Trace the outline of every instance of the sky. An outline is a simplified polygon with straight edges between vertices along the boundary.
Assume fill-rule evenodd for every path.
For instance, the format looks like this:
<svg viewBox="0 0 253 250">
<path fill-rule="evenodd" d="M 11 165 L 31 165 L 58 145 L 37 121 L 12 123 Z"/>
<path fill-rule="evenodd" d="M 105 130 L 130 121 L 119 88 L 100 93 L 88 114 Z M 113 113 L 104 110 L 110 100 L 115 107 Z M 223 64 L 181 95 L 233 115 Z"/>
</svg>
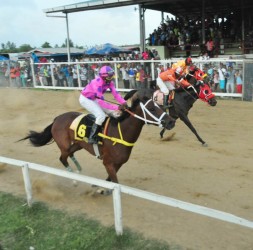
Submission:
<svg viewBox="0 0 253 250">
<path fill-rule="evenodd" d="M 80 0 L 11 0 L 7 1 L 1 0 L 0 6 L 1 10 L 0 21 L 1 25 L 0 32 L 0 44 L 5 44 L 9 41 L 18 47 L 24 44 L 28 44 L 33 47 L 40 48 L 43 43 L 48 42 L 53 48 L 56 44 L 60 46 L 64 43 L 67 36 L 66 19 L 62 18 L 47 17 L 43 10 L 54 7 L 83 2 L 85 2 Z M 68 14 L 69 26 L 69 36 L 74 45 L 89 47 L 106 43 L 111 43 L 117 45 L 132 45 L 140 43 L 139 26 L 139 11 L 134 9 L 139 7 L 133 4 L 133 6 L 121 7 L 100 10 L 86 11 Z M 145 15 L 146 37 L 161 24 L 161 13 L 157 11 L 146 10 Z M 58 13 L 57 15 L 62 15 L 62 13 Z M 163 17 L 166 17 L 166 12 Z M 55 13 L 51 15 L 56 15 Z"/>
</svg>

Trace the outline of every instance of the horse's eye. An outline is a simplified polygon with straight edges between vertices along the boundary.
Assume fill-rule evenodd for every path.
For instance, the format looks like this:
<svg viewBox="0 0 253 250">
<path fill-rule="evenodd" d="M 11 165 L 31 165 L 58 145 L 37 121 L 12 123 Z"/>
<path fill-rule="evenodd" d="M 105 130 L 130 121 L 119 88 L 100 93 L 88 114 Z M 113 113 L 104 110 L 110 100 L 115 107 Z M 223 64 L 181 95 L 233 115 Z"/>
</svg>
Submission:
<svg viewBox="0 0 253 250">
<path fill-rule="evenodd" d="M 209 90 L 205 90 L 204 93 L 207 95 L 209 92 Z"/>
</svg>

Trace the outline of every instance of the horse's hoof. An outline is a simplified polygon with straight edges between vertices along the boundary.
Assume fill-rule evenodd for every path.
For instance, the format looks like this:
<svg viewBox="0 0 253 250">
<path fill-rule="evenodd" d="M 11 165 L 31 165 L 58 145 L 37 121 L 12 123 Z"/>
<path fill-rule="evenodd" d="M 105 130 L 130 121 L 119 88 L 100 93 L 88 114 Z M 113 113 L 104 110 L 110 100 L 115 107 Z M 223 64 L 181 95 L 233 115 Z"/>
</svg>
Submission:
<svg viewBox="0 0 253 250">
<path fill-rule="evenodd" d="M 202 146 L 204 147 L 208 147 L 208 144 L 207 143 L 203 143 Z"/>
<path fill-rule="evenodd" d="M 75 180 L 73 180 L 73 184 L 75 187 L 78 186 L 78 182 Z"/>
<path fill-rule="evenodd" d="M 100 194 L 105 196 L 110 195 L 112 194 L 112 190 L 108 189 L 100 188 L 96 190 L 96 193 Z"/>
</svg>

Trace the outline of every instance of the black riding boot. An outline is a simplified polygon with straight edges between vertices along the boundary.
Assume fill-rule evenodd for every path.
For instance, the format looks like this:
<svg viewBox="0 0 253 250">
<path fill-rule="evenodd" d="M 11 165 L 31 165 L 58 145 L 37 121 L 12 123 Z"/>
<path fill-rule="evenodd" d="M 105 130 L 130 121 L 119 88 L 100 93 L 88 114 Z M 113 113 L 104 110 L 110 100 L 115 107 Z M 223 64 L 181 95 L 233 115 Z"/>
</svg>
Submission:
<svg viewBox="0 0 253 250">
<path fill-rule="evenodd" d="M 168 101 L 169 95 L 164 95 L 163 103 L 163 107 L 165 111 L 168 107 Z"/>
<path fill-rule="evenodd" d="M 90 134 L 88 139 L 88 143 L 91 144 L 97 144 L 98 142 L 98 138 L 97 133 L 100 131 L 101 127 L 101 126 L 96 124 L 95 122 L 92 126 Z"/>
</svg>

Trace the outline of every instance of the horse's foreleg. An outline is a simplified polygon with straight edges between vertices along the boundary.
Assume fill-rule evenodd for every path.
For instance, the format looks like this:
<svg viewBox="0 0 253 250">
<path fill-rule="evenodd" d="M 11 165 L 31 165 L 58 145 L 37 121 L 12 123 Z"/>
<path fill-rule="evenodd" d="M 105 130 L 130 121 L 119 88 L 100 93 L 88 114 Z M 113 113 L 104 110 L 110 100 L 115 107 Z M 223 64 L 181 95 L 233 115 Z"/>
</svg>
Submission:
<svg viewBox="0 0 253 250">
<path fill-rule="evenodd" d="M 164 132 L 165 134 L 165 128 L 163 128 L 160 133 L 161 140 L 163 137 Z"/>
<path fill-rule="evenodd" d="M 188 116 L 184 114 L 180 114 L 179 117 L 188 127 L 195 135 L 200 142 L 201 142 L 203 146 L 207 146 L 206 142 L 204 141 L 203 140 L 198 134 L 196 130 L 191 123 L 188 117 L 186 117 Z"/>
<path fill-rule="evenodd" d="M 109 164 L 105 165 L 106 170 L 109 176 L 108 176 L 107 180 L 109 180 L 113 182 L 118 183 L 117 172 L 118 167 L 117 169 L 114 165 L 115 164 Z"/>
</svg>

